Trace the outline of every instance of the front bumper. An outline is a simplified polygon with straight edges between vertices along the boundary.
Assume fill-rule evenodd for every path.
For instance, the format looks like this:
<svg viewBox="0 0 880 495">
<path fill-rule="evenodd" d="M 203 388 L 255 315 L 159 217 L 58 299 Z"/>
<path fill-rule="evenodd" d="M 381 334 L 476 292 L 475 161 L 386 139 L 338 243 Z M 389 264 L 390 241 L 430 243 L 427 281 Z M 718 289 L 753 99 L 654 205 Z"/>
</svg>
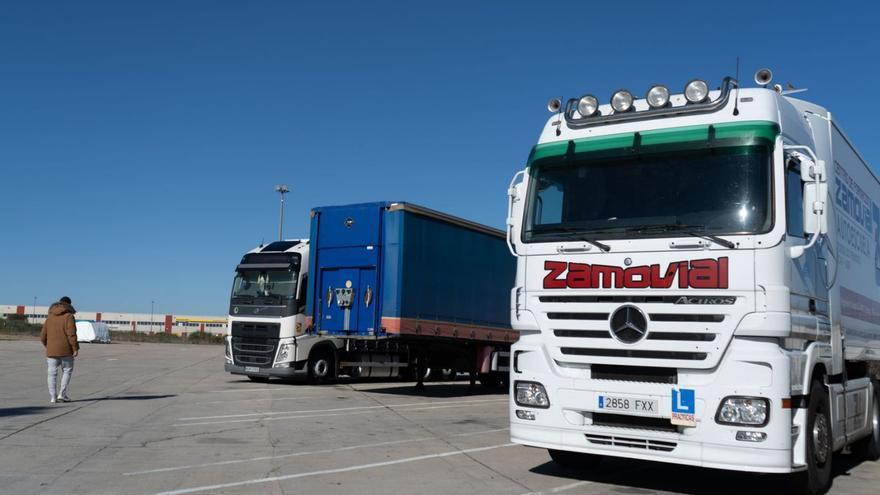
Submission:
<svg viewBox="0 0 880 495">
<path fill-rule="evenodd" d="M 511 441 L 528 446 L 731 470 L 770 473 L 785 473 L 802 470 L 804 466 L 794 465 L 792 451 L 800 429 L 793 427 L 792 410 L 782 408 L 780 399 L 790 397 L 788 357 L 776 346 L 767 342 L 743 341 L 734 340 L 717 369 L 692 371 L 679 370 L 677 384 L 664 384 L 598 379 L 592 379 L 589 370 L 561 369 L 543 349 L 538 338 L 532 345 L 524 338 L 512 348 L 512 353 L 520 352 L 518 373 L 512 370 L 511 381 L 532 381 L 542 383 L 548 391 L 550 406 L 547 410 L 518 406 L 512 397 L 510 403 Z M 659 401 L 661 419 L 671 417 L 671 392 L 673 388 L 692 389 L 696 392 L 696 426 L 679 426 L 672 431 L 632 426 L 612 426 L 594 423 L 594 414 L 598 413 L 598 396 L 605 395 L 654 398 Z M 718 405 L 725 396 L 755 396 L 770 399 L 770 421 L 762 427 L 724 425 L 714 421 Z M 736 441 L 737 431 L 763 432 L 767 438 L 761 442 Z M 534 413 L 535 420 L 518 419 L 516 410 L 527 410 Z"/>
<path fill-rule="evenodd" d="M 234 374 L 243 375 L 266 378 L 273 377 L 285 378 L 306 377 L 308 373 L 305 363 L 291 363 L 292 366 L 287 368 L 269 368 L 257 367 L 257 371 L 250 370 L 246 371 L 246 368 L 254 368 L 248 367 L 240 366 L 226 362 L 224 367 L 225 371 Z M 301 366 L 296 366 L 298 364 Z"/>
</svg>

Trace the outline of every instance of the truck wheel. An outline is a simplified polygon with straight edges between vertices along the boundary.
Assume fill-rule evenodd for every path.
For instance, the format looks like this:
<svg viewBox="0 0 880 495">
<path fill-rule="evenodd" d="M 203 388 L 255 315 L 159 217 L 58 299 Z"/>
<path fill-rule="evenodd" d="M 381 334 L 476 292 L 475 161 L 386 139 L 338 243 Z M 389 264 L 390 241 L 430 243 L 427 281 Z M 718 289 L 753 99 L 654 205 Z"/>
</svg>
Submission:
<svg viewBox="0 0 880 495">
<path fill-rule="evenodd" d="M 823 385 L 817 381 L 813 381 L 811 388 L 807 413 L 806 438 L 806 458 L 807 467 L 805 471 L 797 473 L 793 476 L 795 493 L 803 495 L 817 495 L 824 494 L 830 488 L 833 448 L 832 424 L 830 420 L 828 393 Z"/>
<path fill-rule="evenodd" d="M 488 373 L 483 373 L 479 374 L 480 384 L 485 387 L 491 389 L 498 388 L 501 384 L 501 377 L 499 373 L 493 372 Z"/>
<path fill-rule="evenodd" d="M 590 469 L 597 466 L 602 461 L 602 456 L 577 452 L 548 449 L 549 455 L 554 462 L 565 467 L 576 469 Z"/>
<path fill-rule="evenodd" d="M 248 379 L 253 382 L 264 383 L 268 383 L 269 381 L 269 377 L 265 377 L 250 375 L 248 375 Z"/>
<path fill-rule="evenodd" d="M 334 360 L 331 352 L 324 350 L 319 350 L 311 354 L 309 361 L 309 377 L 311 382 L 316 384 L 325 383 L 332 379 L 334 375 Z"/>
<path fill-rule="evenodd" d="M 854 455 L 867 460 L 874 461 L 880 459 L 880 395 L 880 385 L 875 380 L 873 388 L 873 406 L 869 412 L 868 421 L 873 425 L 871 435 L 858 441 L 853 444 L 851 449 Z"/>
</svg>

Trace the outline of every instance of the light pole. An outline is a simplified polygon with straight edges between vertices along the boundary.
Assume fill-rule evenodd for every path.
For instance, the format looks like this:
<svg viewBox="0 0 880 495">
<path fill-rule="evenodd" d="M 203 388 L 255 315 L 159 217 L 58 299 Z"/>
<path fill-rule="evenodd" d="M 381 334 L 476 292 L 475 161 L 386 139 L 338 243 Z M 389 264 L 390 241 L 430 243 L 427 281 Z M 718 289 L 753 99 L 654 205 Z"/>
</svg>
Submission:
<svg viewBox="0 0 880 495">
<path fill-rule="evenodd" d="M 154 324 L 154 300 L 151 300 L 151 304 L 150 323 L 150 327 L 149 332 L 153 332 L 156 330 L 153 328 Z"/>
<path fill-rule="evenodd" d="M 37 318 L 36 314 L 36 310 L 37 296 L 34 296 L 33 299 L 32 314 L 33 322 L 36 323 L 36 318 Z"/>
<path fill-rule="evenodd" d="M 284 204 L 284 194 L 289 192 L 288 186 L 284 184 L 280 184 L 275 186 L 275 190 L 280 194 L 280 207 L 279 230 L 279 240 L 283 240 L 283 226 Z"/>
</svg>

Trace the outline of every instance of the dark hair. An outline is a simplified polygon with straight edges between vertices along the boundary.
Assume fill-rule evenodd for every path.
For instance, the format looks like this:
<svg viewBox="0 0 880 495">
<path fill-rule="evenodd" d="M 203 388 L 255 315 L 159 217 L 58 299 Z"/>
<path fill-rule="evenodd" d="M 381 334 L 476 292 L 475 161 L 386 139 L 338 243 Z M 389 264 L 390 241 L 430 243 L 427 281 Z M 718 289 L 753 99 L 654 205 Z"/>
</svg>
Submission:
<svg viewBox="0 0 880 495">
<path fill-rule="evenodd" d="M 62 297 L 61 297 L 59 301 L 66 304 L 71 304 L 72 302 L 70 298 L 66 296 Z"/>
</svg>

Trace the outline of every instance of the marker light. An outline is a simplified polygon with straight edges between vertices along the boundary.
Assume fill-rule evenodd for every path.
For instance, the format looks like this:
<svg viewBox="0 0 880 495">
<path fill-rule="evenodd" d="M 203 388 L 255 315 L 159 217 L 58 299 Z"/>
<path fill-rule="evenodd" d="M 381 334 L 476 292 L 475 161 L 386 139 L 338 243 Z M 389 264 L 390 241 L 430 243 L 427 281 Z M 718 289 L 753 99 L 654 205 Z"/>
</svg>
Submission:
<svg viewBox="0 0 880 495">
<path fill-rule="evenodd" d="M 595 114 L 598 110 L 599 104 L 597 98 L 592 95 L 587 94 L 583 96 L 578 100 L 577 109 L 582 117 L 589 117 Z"/>
<path fill-rule="evenodd" d="M 629 111 L 633 108 L 633 95 L 628 91 L 624 89 L 615 92 L 612 96 L 611 101 L 611 105 L 615 112 L 621 113 Z"/>
<path fill-rule="evenodd" d="M 696 79 L 689 82 L 685 87 L 684 94 L 689 103 L 700 103 L 706 100 L 709 94 L 708 84 L 702 80 Z"/>
<path fill-rule="evenodd" d="M 668 88 L 662 85 L 655 85 L 650 88 L 646 95 L 645 99 L 651 108 L 661 108 L 665 106 L 669 103 L 670 94 Z"/>
</svg>

